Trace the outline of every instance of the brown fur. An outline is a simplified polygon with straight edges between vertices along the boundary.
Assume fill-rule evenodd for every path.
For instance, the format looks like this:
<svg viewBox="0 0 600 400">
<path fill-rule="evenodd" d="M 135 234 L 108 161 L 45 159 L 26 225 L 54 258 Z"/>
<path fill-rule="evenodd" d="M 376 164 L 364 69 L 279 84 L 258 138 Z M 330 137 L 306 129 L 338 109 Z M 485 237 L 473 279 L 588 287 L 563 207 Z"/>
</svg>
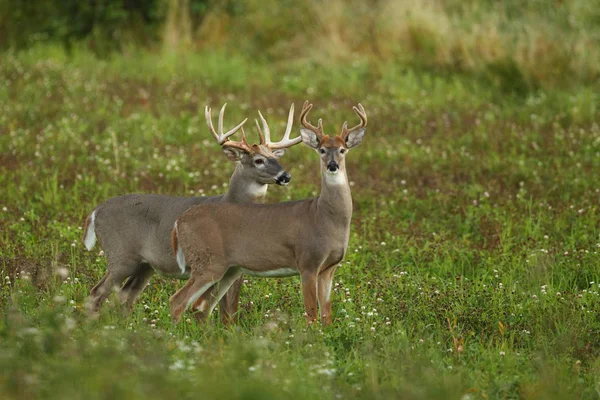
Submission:
<svg viewBox="0 0 600 400">
<path fill-rule="evenodd" d="M 175 227 L 171 232 L 171 238 L 173 253 L 176 258 L 177 255 L 178 243 L 177 230 Z"/>
<path fill-rule="evenodd" d="M 192 207 L 178 218 L 178 243 L 185 256 L 191 275 L 187 283 L 170 298 L 170 310 L 173 321 L 177 322 L 192 300 L 196 299 L 195 305 L 202 307 L 200 320 L 208 315 L 231 284 L 243 272 L 264 276 L 274 276 L 281 273 L 299 273 L 302 278 L 302 290 L 307 320 L 309 324 L 317 319 L 317 300 L 321 309 L 321 320 L 323 324 L 331 324 L 331 289 L 335 269 L 343 258 L 348 244 L 352 211 L 352 201 L 345 166 L 346 150 L 357 146 L 363 139 L 366 115 L 363 123 L 344 139 L 341 135 L 330 137 L 315 129 L 301 129 L 302 141 L 320 154 L 320 165 L 322 180 L 320 196 L 312 199 L 268 205 L 248 204 L 205 204 Z M 209 251 L 211 255 L 210 261 L 195 255 Z M 337 166 L 330 170 L 329 164 Z"/>
<path fill-rule="evenodd" d="M 184 278 L 172 250 L 173 238 L 172 228 L 178 216 L 191 206 L 202 203 L 225 202 L 236 202 L 241 203 L 263 201 L 267 185 L 276 183 L 275 178 L 285 171 L 277 160 L 284 153 L 280 151 L 273 152 L 267 144 L 248 146 L 248 150 L 238 148 L 236 152 L 225 152 L 232 142 L 226 141 L 233 130 L 227 133 L 214 131 L 210 117 L 210 110 L 206 109 L 208 127 L 227 156 L 238 164 L 229 182 L 228 190 L 224 195 L 209 197 L 184 197 L 144 194 L 133 194 L 115 197 L 96 207 L 95 211 L 94 229 L 99 244 L 105 252 L 107 260 L 107 270 L 105 275 L 91 291 L 88 303 L 91 311 L 96 312 L 114 289 L 118 290 L 121 301 L 130 309 L 153 275 L 157 271 L 163 275 Z M 261 168 L 257 168 L 252 158 L 259 153 L 266 158 Z M 237 303 L 233 306 L 222 309 L 222 315 L 233 315 L 237 309 Z M 84 240 L 91 224 L 91 217 L 85 221 Z M 278 142 L 278 151 L 293 145 L 289 140 L 282 145 Z"/>
</svg>

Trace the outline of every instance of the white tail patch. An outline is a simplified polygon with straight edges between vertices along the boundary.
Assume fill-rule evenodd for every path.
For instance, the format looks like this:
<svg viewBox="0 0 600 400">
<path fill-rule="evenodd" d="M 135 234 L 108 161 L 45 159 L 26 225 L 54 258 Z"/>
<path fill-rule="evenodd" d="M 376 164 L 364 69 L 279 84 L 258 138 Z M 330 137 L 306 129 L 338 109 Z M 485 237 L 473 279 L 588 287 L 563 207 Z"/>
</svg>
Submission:
<svg viewBox="0 0 600 400">
<path fill-rule="evenodd" d="M 87 228 L 86 235 L 84 239 L 84 244 L 87 250 L 89 251 L 95 246 L 97 239 L 95 231 L 95 220 L 96 210 L 94 210 L 91 215 L 90 218 L 90 222 Z"/>
<path fill-rule="evenodd" d="M 180 244 L 178 240 L 177 246 L 176 259 L 176 260 L 183 276 L 186 272 L 186 260 Z M 178 231 L 177 222 L 176 220 L 174 227 L 176 236 L 178 236 Z"/>
</svg>

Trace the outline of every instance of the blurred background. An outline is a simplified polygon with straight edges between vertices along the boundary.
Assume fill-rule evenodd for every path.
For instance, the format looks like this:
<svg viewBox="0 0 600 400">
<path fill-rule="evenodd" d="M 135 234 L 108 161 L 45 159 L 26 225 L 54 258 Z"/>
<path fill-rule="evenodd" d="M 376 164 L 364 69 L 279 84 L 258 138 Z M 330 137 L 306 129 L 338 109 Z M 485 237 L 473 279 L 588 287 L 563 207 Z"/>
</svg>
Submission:
<svg viewBox="0 0 600 400">
<path fill-rule="evenodd" d="M 432 0 L 428 1 L 356 0 L 0 0 L 0 394 L 0 398 L 137 399 L 193 398 L 202 392 L 207 398 L 274 399 L 279 398 L 450 399 L 598 399 L 600 384 L 600 65 L 600 0 Z M 192 316 L 177 326 L 171 324 L 167 301 L 183 282 L 155 275 L 129 317 L 124 318 L 114 295 L 98 320 L 88 320 L 84 305 L 90 289 L 104 274 L 107 264 L 98 247 L 88 253 L 81 242 L 81 225 L 94 207 L 114 196 L 135 192 L 207 196 L 224 194 L 234 167 L 208 133 L 203 111 L 208 104 L 215 113 L 226 101 L 225 127 L 232 127 L 245 118 L 249 140 L 257 140 L 252 120 L 261 109 L 276 140 L 283 132 L 291 102 L 299 109 L 306 99 L 314 103 L 311 119 L 323 118 L 326 133 L 339 131 L 343 122 L 358 123 L 351 106 L 362 102 L 370 119 L 364 142 L 346 158 L 354 205 L 349 249 L 334 281 L 334 325 L 306 330 L 299 279 L 247 279 L 242 288 L 240 323 L 227 330 L 216 321 L 199 328 Z M 316 153 L 299 144 L 280 159 L 293 178 L 290 186 L 269 188 L 267 203 L 317 196 L 320 182 Z"/>
<path fill-rule="evenodd" d="M 597 83 L 600 71 L 600 2 L 596 0 L 534 0 L 530 1 L 432 0 L 417 1 L 387 0 L 360 1 L 356 0 L 231 0 L 221 1 L 199 0 L 109 0 L 82 1 L 44 0 L 19 1 L 0 0 L 0 48 L 22 49 L 46 42 L 61 44 L 65 49 L 86 48 L 103 59 L 117 52 L 132 56 L 141 48 L 180 56 L 217 51 L 225 52 L 239 62 L 282 64 L 304 64 L 332 67 L 350 63 L 367 75 L 384 76 L 392 68 L 415 68 L 444 74 L 467 75 L 490 82 L 506 92 L 523 94 L 541 88 L 563 88 L 575 85 Z"/>
</svg>

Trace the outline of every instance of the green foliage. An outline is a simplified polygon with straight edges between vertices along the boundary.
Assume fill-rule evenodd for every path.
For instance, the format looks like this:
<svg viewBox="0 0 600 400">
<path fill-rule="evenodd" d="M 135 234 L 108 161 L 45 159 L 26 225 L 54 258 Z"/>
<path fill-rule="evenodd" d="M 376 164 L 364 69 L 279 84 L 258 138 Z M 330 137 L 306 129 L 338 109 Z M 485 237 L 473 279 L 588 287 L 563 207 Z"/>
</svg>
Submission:
<svg viewBox="0 0 600 400">
<path fill-rule="evenodd" d="M 311 59 L 276 64 L 220 49 L 166 57 L 142 50 L 102 59 L 76 45 L 68 55 L 61 46 L 40 46 L 4 53 L 0 63 L 0 398 L 38 398 L 326 398 L 454 398 L 597 399 L 600 382 L 600 242 L 598 169 L 600 164 L 599 92 L 580 83 L 558 91 L 535 86 L 516 95 L 503 87 L 521 80 L 513 77 L 500 84 L 488 75 L 442 74 L 394 62 L 374 64 L 366 59 L 327 68 Z M 361 101 L 370 117 L 364 144 L 347 157 L 355 207 L 349 250 L 334 279 L 334 325 L 305 327 L 299 279 L 249 279 L 243 285 L 240 324 L 228 330 L 216 318 L 199 327 L 189 313 L 178 326 L 171 325 L 167 301 L 182 283 L 162 277 L 154 277 L 130 316 L 124 316 L 113 295 L 97 320 L 88 318 L 83 306 L 89 291 L 107 268 L 99 248 L 87 253 L 81 243 L 81 224 L 94 206 L 112 196 L 132 192 L 209 195 L 221 193 L 233 169 L 206 131 L 202 108 L 229 102 L 227 124 L 263 111 L 274 133 L 283 130 L 290 102 L 300 105 L 307 98 L 315 101 L 315 117 L 323 117 L 326 132 L 334 132 L 353 117 L 350 106 Z M 290 187 L 269 189 L 269 202 L 309 197 L 318 190 L 317 160 L 312 152 L 301 146 L 289 150 L 282 161 L 295 177 Z M 512 77 L 516 67 L 509 63 L 493 67 Z"/>
<path fill-rule="evenodd" d="M 219 1 L 197 0 L 105 0 L 93 2 L 48 0 L 20 2 L 0 0 L 0 49 L 23 49 L 45 42 L 57 42 L 69 48 L 83 46 L 104 59 L 117 51 L 130 55 L 140 47 L 153 50 L 160 48 L 181 57 L 191 57 L 207 49 L 229 54 L 246 56 L 252 61 L 286 64 L 308 63 L 316 67 L 337 69 L 358 63 L 367 66 L 371 73 L 380 77 L 393 65 L 404 69 L 415 69 L 441 75 L 466 76 L 495 84 L 503 93 L 523 97 L 541 89 L 572 89 L 581 85 L 597 87 L 600 75 L 600 0 L 579 0 L 506 1 L 502 2 L 441 0 L 415 2 L 347 0 L 317 1 L 237 0 Z"/>
<path fill-rule="evenodd" d="M 60 42 L 69 47 L 78 42 L 85 42 L 96 54 L 107 55 L 114 50 L 120 50 L 127 42 L 150 44 L 160 39 L 159 30 L 163 23 L 166 7 L 161 0 L 128 0 L 72 1 L 51 0 L 31 1 L 0 0 L 0 47 L 23 48 L 48 40 Z"/>
</svg>

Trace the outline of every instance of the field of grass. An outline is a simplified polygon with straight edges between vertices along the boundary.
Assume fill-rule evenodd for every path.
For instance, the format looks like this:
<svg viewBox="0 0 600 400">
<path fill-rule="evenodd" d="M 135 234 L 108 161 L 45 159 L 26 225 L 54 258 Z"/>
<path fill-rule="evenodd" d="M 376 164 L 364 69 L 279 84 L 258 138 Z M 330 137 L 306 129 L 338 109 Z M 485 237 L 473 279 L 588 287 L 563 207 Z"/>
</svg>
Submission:
<svg viewBox="0 0 600 400">
<path fill-rule="evenodd" d="M 0 398 L 107 399 L 222 398 L 265 399 L 286 398 L 531 399 L 600 398 L 600 92 L 597 84 L 573 82 L 566 87 L 507 92 L 490 80 L 461 73 L 441 74 L 425 68 L 378 66 L 367 60 L 326 68 L 310 62 L 272 64 L 220 51 L 202 51 L 182 57 L 141 51 L 99 60 L 83 49 L 67 55 L 59 47 L 43 46 L 1 54 L 0 68 Z M 113 295 L 97 320 L 88 318 L 83 306 L 90 289 L 106 271 L 99 247 L 88 253 L 80 241 L 84 218 L 97 204 L 115 195 L 133 192 L 210 195 L 222 193 L 234 168 L 208 134 L 202 113 L 205 103 L 215 108 L 228 101 L 228 122 L 254 117 L 260 108 L 276 132 L 282 129 L 291 102 L 298 108 L 306 98 L 315 104 L 313 118 L 323 117 L 326 131 L 338 131 L 344 120 L 356 121 L 351 106 L 361 101 L 368 113 L 369 124 L 363 144 L 346 158 L 355 206 L 349 251 L 334 280 L 334 323 L 328 327 L 305 325 L 299 279 L 247 279 L 242 290 L 240 323 L 230 328 L 222 327 L 216 314 L 206 326 L 199 326 L 190 314 L 174 327 L 168 314 L 168 299 L 183 282 L 155 276 L 129 317 L 124 317 Z M 288 151 L 281 161 L 293 175 L 291 186 L 269 188 L 268 203 L 314 196 L 319 190 L 318 157 L 302 144 Z"/>
</svg>

